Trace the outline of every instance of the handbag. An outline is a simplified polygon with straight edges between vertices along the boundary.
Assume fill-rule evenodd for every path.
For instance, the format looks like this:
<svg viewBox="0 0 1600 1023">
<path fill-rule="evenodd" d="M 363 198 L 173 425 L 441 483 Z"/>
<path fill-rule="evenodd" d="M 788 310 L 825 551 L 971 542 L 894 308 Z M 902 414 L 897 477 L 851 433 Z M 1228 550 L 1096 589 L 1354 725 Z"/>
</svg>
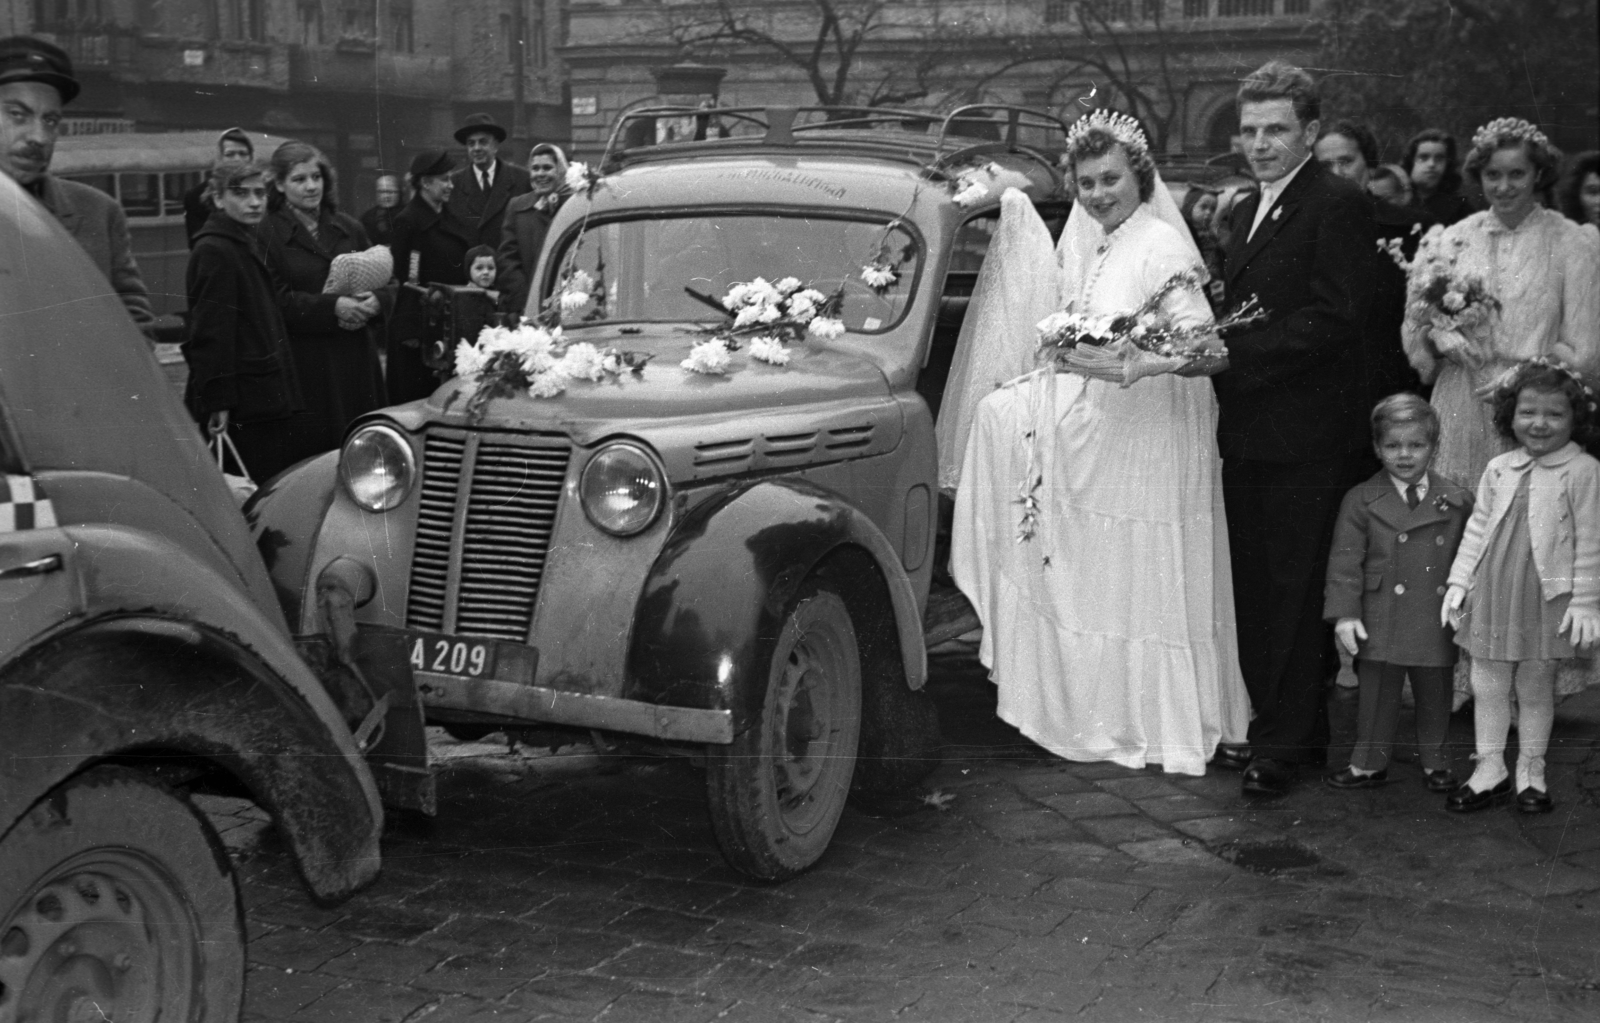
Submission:
<svg viewBox="0 0 1600 1023">
<path fill-rule="evenodd" d="M 242 506 L 258 489 L 253 481 L 231 436 L 225 430 L 211 436 L 208 445 L 215 457 L 217 466 L 236 502 Z M 226 462 L 230 454 L 239 471 L 238 475 L 227 472 Z"/>
</svg>

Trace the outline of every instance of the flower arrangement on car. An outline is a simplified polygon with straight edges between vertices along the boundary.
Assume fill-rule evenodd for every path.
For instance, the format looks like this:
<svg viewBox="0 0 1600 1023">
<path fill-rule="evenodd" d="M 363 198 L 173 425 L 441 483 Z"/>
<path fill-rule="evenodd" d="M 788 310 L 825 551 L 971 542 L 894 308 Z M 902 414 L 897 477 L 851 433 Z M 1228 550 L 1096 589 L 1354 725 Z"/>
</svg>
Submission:
<svg viewBox="0 0 1600 1023">
<path fill-rule="evenodd" d="M 1461 271 L 1457 264 L 1465 241 L 1461 237 L 1445 242 L 1443 226 L 1436 225 L 1422 236 L 1414 261 L 1405 259 L 1402 239 L 1380 240 L 1377 244 L 1408 276 L 1407 301 L 1411 311 L 1429 324 L 1423 340 L 1434 357 L 1455 357 L 1481 367 L 1493 357 L 1489 341 L 1482 328 L 1501 305 L 1480 276 Z"/>
<path fill-rule="evenodd" d="M 734 284 L 719 302 L 728 315 L 722 323 L 702 329 L 711 336 L 695 345 L 680 366 L 691 373 L 721 376 L 728 371 L 732 352 L 748 343 L 750 358 L 776 366 L 787 365 L 793 356 L 788 346 L 811 336 L 828 341 L 845 333 L 843 321 L 837 317 L 844 297 L 842 287 L 829 296 L 804 284 L 792 275 L 771 283 L 764 278 Z M 716 300 L 693 293 L 709 303 Z"/>
<path fill-rule="evenodd" d="M 475 342 L 462 341 L 456 348 L 454 369 L 457 376 L 473 388 L 464 408 L 470 418 L 477 418 L 492 399 L 524 392 L 535 398 L 552 398 L 564 392 L 572 380 L 599 382 L 619 379 L 625 372 L 639 376 L 653 356 L 649 353 L 626 351 L 613 347 L 600 348 L 590 343 L 567 341 L 559 327 L 526 320 L 516 327 L 486 326 Z"/>
</svg>

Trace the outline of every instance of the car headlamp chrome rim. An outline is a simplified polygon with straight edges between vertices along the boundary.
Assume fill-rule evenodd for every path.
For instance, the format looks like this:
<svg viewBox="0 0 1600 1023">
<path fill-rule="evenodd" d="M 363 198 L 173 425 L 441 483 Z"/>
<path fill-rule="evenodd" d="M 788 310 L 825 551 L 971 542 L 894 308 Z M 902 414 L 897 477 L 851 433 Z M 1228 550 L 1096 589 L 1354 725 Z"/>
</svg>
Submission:
<svg viewBox="0 0 1600 1023">
<path fill-rule="evenodd" d="M 666 484 L 661 470 L 653 457 L 639 445 L 627 442 L 613 442 L 596 451 L 583 470 L 579 486 L 580 502 L 586 515 L 595 526 L 612 535 L 629 536 L 646 530 L 655 520 L 665 502 Z"/>
<path fill-rule="evenodd" d="M 347 493 L 356 504 L 367 511 L 382 512 L 395 508 L 406 498 L 416 478 L 415 456 L 411 445 L 399 431 L 389 426 L 375 424 L 360 428 L 348 438 L 341 453 L 340 474 Z"/>
</svg>

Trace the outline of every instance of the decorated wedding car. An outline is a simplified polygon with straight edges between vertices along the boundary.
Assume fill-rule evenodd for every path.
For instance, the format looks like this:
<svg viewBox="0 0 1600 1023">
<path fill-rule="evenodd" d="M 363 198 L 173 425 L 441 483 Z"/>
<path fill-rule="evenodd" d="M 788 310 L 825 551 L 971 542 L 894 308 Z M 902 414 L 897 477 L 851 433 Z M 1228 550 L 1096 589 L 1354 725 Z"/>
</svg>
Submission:
<svg viewBox="0 0 1600 1023">
<path fill-rule="evenodd" d="M 455 377 L 426 400 L 385 410 L 356 423 L 343 447 L 270 483 L 249 510 L 263 553 L 303 647 L 405 648 L 406 659 L 367 658 L 367 670 L 411 673 L 415 746 L 390 758 L 386 799 L 426 811 L 435 800 L 420 723 L 442 723 L 455 734 L 573 729 L 602 743 L 683 752 L 704 768 L 712 829 L 728 861 L 753 877 L 783 879 L 809 867 L 824 853 L 849 794 L 876 797 L 912 786 L 938 758 L 937 716 L 924 692 L 928 646 L 972 629 L 976 620 L 959 596 L 934 585 L 939 524 L 934 425 L 955 341 L 1007 187 L 1021 189 L 1058 224 L 1067 206 L 1055 160 L 1064 128 L 1054 117 L 1016 108 L 982 106 L 942 116 L 875 109 L 654 108 L 625 114 L 596 168 L 574 168 L 574 195 L 553 219 L 524 321 L 458 340 Z M 354 635 L 342 635 L 326 609 L 330 593 L 354 605 Z M 399 767 L 412 771 L 410 788 L 392 784 Z"/>
</svg>

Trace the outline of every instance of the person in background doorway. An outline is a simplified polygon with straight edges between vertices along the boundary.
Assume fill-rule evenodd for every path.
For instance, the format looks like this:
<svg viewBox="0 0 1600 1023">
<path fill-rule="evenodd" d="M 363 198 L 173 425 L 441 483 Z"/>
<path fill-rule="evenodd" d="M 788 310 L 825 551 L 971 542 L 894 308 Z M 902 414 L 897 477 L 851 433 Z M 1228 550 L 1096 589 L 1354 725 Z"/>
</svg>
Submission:
<svg viewBox="0 0 1600 1023">
<path fill-rule="evenodd" d="M 1458 162 L 1458 149 L 1455 137 L 1442 129 L 1430 128 L 1417 133 L 1408 143 L 1402 163 L 1409 177 L 1414 193 L 1413 206 L 1429 214 L 1439 223 L 1451 226 L 1473 213 L 1475 208 L 1471 200 L 1461 193 L 1462 177 Z"/>
<path fill-rule="evenodd" d="M 1576 223 L 1593 225 L 1600 229 L 1600 151 L 1587 151 L 1576 155 L 1571 160 L 1558 190 L 1561 212 Z"/>
<path fill-rule="evenodd" d="M 453 137 L 467 149 L 468 165 L 455 173 L 451 209 L 474 233 L 474 244 L 499 245 L 507 204 L 513 199 L 530 191 L 532 187 L 528 171 L 499 159 L 497 150 L 507 137 L 507 131 L 488 114 L 478 113 L 469 116 Z"/>
<path fill-rule="evenodd" d="M 376 181 L 376 204 L 361 215 L 360 222 L 372 244 L 391 245 L 394 220 L 400 211 L 401 190 L 398 177 L 390 174 L 381 174 Z"/>
<path fill-rule="evenodd" d="M 126 216 L 118 202 L 96 188 L 49 174 L 64 108 L 81 90 L 68 55 L 53 44 L 29 37 L 0 38 L 0 171 L 8 175 L 43 204 L 75 239 L 108 282 L 135 324 L 149 336 L 154 320 L 147 289 L 132 254 Z"/>
<path fill-rule="evenodd" d="M 216 208 L 215 204 L 209 192 L 209 178 L 203 178 L 201 182 L 184 193 L 183 200 L 185 228 L 188 244 L 192 250 L 198 232 Z M 247 134 L 241 128 L 233 127 L 222 132 L 218 139 L 218 159 L 241 166 L 254 160 L 253 145 Z"/>
</svg>

